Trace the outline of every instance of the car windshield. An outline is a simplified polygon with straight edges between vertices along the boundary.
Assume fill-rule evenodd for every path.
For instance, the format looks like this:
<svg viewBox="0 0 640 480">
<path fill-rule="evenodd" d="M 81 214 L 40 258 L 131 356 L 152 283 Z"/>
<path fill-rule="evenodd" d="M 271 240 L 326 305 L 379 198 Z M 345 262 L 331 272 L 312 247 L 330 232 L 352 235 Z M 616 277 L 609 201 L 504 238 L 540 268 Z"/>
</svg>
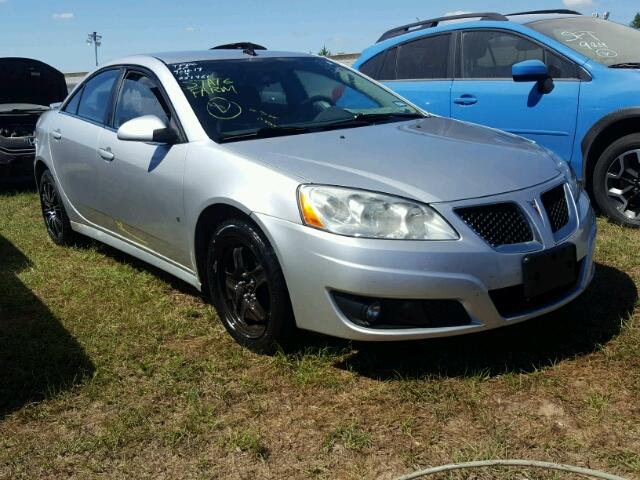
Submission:
<svg viewBox="0 0 640 480">
<path fill-rule="evenodd" d="M 640 43 L 640 31 L 628 27 L 614 22 L 591 17 L 571 17 L 567 18 L 537 21 L 527 25 L 531 28 L 556 40 L 578 52 L 606 66 L 630 66 L 637 65 L 640 61 L 640 51 L 638 47 Z"/>
<path fill-rule="evenodd" d="M 199 61 L 169 65 L 199 120 L 210 138 L 218 142 L 303 133 L 325 129 L 363 126 L 371 123 L 400 121 L 425 116 L 393 94 L 364 77 L 327 59 L 316 57 L 249 57 L 245 59 Z"/>
</svg>

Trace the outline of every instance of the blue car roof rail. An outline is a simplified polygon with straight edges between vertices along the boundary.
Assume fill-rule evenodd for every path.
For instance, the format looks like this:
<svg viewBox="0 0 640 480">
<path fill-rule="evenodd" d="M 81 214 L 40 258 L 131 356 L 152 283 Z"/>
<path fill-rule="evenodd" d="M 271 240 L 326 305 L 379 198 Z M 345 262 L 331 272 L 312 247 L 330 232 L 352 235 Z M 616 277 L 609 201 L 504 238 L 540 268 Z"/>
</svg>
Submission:
<svg viewBox="0 0 640 480">
<path fill-rule="evenodd" d="M 491 12 L 484 12 L 482 13 L 473 13 L 454 15 L 435 18 L 412 23 L 391 29 L 382 34 L 376 43 L 413 31 L 436 27 L 440 22 L 444 21 L 471 18 L 480 18 L 480 20 L 508 21 L 507 17 L 499 13 Z"/>
<path fill-rule="evenodd" d="M 507 16 L 529 15 L 540 14 L 565 14 L 578 15 L 582 15 L 581 13 L 573 10 L 565 9 L 549 9 L 545 10 L 536 10 L 530 11 L 518 12 L 507 14 Z"/>
</svg>

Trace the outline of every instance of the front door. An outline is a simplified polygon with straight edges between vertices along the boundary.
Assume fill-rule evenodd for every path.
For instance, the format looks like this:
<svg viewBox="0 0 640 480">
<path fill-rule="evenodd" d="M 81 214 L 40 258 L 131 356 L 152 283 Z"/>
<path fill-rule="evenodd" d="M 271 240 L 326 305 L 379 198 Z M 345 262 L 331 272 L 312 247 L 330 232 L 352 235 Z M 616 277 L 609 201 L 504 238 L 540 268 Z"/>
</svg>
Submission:
<svg viewBox="0 0 640 480">
<path fill-rule="evenodd" d="M 128 120 L 145 115 L 155 115 L 168 125 L 174 121 L 166 99 L 156 82 L 143 73 L 129 70 L 124 78 L 115 106 L 112 127 L 104 130 L 98 142 L 98 150 L 103 159 L 101 197 L 108 206 L 116 234 L 141 247 L 184 266 L 190 265 L 188 242 L 183 215 L 183 178 L 185 161 L 188 143 L 171 145 L 118 140 L 117 129 Z"/>
<path fill-rule="evenodd" d="M 553 52 L 524 37 L 507 32 L 494 30 L 475 30 L 462 32 L 462 54 L 461 77 L 454 80 L 451 92 L 451 116 L 456 119 L 485 125 L 526 137 L 555 152 L 567 161 L 571 159 L 575 133 L 580 85 L 576 65 Z M 555 85 L 551 94 L 541 94 L 535 82 L 517 83 L 512 80 L 511 66 L 521 61 L 539 59 L 546 63 Z"/>
</svg>

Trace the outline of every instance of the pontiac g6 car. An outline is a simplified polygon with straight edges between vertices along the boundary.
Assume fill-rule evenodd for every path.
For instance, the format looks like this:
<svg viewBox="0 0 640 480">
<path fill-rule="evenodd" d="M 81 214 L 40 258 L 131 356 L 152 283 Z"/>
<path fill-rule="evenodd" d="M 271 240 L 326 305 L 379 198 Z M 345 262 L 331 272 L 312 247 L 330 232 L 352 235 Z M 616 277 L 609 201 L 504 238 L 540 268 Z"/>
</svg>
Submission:
<svg viewBox="0 0 640 480">
<path fill-rule="evenodd" d="M 426 114 L 373 81 L 328 59 L 301 54 L 248 49 L 132 56 L 101 67 L 76 88 L 59 110 L 47 112 L 38 123 L 36 172 L 46 228 L 54 242 L 68 244 L 77 232 L 92 237 L 159 267 L 209 294 L 227 331 L 240 343 L 260 352 L 271 352 L 298 327 L 344 338 L 367 340 L 404 340 L 470 333 L 512 324 L 553 310 L 577 297 L 589 285 L 596 228 L 590 204 L 567 164 L 554 154 L 521 137 Z"/>
<path fill-rule="evenodd" d="M 34 133 L 37 120 L 44 111 L 48 110 L 50 104 L 63 101 L 68 94 L 64 75 L 52 67 L 37 60 L 22 58 L 0 58 L 0 180 L 17 180 L 32 179 L 35 150 Z"/>
</svg>

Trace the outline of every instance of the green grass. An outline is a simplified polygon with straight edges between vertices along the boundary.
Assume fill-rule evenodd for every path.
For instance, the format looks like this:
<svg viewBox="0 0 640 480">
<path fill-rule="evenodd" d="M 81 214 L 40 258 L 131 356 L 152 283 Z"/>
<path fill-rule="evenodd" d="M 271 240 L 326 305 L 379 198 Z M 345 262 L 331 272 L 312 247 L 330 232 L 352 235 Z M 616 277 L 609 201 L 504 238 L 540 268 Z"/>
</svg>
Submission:
<svg viewBox="0 0 640 480">
<path fill-rule="evenodd" d="M 636 311 L 640 276 L 640 231 L 627 230 L 600 220 L 596 276 L 590 290 L 573 304 L 553 314 L 513 327 L 466 337 L 397 344 L 361 344 L 304 334 L 296 349 L 269 357 L 254 355 L 233 342 L 218 322 L 215 312 L 192 288 L 130 257 L 91 241 L 73 248 L 59 248 L 46 238 L 34 192 L 0 193 L 0 478 L 315 478 L 330 479 L 391 478 L 415 469 L 457 461 L 508 456 L 590 466 L 632 478 L 640 478 L 640 328 Z M 562 478 L 537 472 L 491 471 L 478 478 Z"/>
</svg>

